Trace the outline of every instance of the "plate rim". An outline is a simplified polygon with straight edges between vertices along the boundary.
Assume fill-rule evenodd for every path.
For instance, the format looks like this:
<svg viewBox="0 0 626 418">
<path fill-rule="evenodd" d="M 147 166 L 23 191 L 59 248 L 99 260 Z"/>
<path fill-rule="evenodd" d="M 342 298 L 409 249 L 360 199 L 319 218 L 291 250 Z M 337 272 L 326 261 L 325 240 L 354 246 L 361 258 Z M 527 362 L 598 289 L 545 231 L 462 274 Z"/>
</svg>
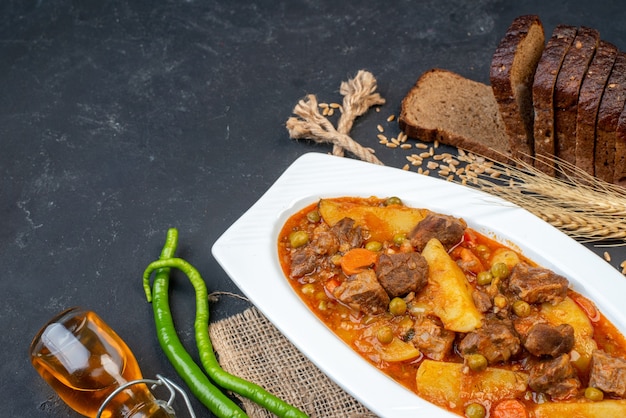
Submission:
<svg viewBox="0 0 626 418">
<path fill-rule="evenodd" d="M 283 274 L 277 255 L 277 237 L 284 221 L 297 210 L 322 197 L 357 196 L 367 197 L 380 194 L 372 191 L 411 192 L 412 196 L 390 193 L 379 197 L 397 195 L 410 206 L 421 207 L 464 218 L 469 226 L 507 244 L 512 244 L 534 261 L 567 277 L 575 291 L 589 297 L 615 326 L 626 336 L 626 314 L 617 302 L 616 294 L 626 294 L 626 278 L 591 250 L 519 206 L 473 188 L 399 169 L 326 154 L 311 152 L 298 157 L 251 207 L 246 211 L 216 240 L 211 249 L 213 256 L 238 288 L 291 343 L 333 381 L 379 416 L 407 417 L 419 412 L 435 417 L 457 416 L 421 398 L 382 373 L 344 343 L 315 316 L 301 301 Z M 266 280 L 275 285 L 272 294 L 263 289 L 261 281 L 253 277 L 253 260 L 266 270 Z M 367 365 L 357 379 L 350 378 L 348 374 L 362 364 Z M 416 205 L 418 191 L 430 200 L 431 205 Z M 602 281 L 594 282 L 582 277 L 592 273 L 603 277 Z M 373 389 L 364 382 L 365 378 L 375 385 L 383 385 L 384 390 Z M 287 298 L 276 304 L 269 296 Z M 246 255 L 251 263 L 241 263 L 241 254 Z M 462 207 L 445 207 L 458 202 L 464 203 Z M 548 256 L 541 256 L 545 250 L 551 251 Z M 537 234 L 541 233 L 541 240 L 537 241 Z M 620 291 L 611 291 L 614 285 Z"/>
</svg>

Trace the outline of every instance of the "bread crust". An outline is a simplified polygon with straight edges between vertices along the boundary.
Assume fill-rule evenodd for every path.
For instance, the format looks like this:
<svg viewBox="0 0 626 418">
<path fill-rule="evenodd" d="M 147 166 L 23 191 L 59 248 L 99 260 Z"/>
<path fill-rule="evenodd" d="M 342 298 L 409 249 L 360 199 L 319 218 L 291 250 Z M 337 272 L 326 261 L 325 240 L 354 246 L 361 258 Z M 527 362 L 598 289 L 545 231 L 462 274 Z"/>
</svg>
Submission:
<svg viewBox="0 0 626 418">
<path fill-rule="evenodd" d="M 626 186 L 626 110 L 626 106 L 620 116 L 616 130 L 615 145 L 614 168 L 613 183 L 622 186 Z"/>
<path fill-rule="evenodd" d="M 594 157 L 595 167 L 595 176 L 607 182 L 612 183 L 614 178 L 616 135 L 619 120 L 626 101 L 626 53 L 620 51 L 617 56 L 602 97 L 599 107 L 596 128 L 596 137 Z"/>
<path fill-rule="evenodd" d="M 576 124 L 575 164 L 580 169 L 592 176 L 595 174 L 594 159 L 597 116 L 599 106 L 602 96 L 618 52 L 617 47 L 611 43 L 601 40 L 594 56 L 585 75 L 579 94 Z"/>
<path fill-rule="evenodd" d="M 599 44 L 600 35 L 597 30 L 585 27 L 579 27 L 572 44 L 565 56 L 555 84 L 554 97 L 555 116 L 554 121 L 555 143 L 555 155 L 560 159 L 572 165 L 576 165 L 576 122 L 580 88 L 591 61 Z"/>
<path fill-rule="evenodd" d="M 544 48 L 545 38 L 543 26 L 537 15 L 524 15 L 516 18 L 511 24 L 495 51 L 492 60 L 490 70 L 490 82 L 496 99 L 498 103 L 510 142 L 512 156 L 527 162 L 532 162 L 534 136 L 533 129 L 532 84 L 537 64 Z"/>
<path fill-rule="evenodd" d="M 533 104 L 535 112 L 534 131 L 534 151 L 535 157 L 546 156 L 551 162 L 555 153 L 554 128 L 554 90 L 562 62 L 574 39 L 577 31 L 575 27 L 567 25 L 558 25 L 554 30 L 544 50 L 536 71 L 533 84 Z M 537 158 L 534 163 L 536 169 L 554 177 L 556 173 L 554 165 L 541 158 Z"/>
</svg>

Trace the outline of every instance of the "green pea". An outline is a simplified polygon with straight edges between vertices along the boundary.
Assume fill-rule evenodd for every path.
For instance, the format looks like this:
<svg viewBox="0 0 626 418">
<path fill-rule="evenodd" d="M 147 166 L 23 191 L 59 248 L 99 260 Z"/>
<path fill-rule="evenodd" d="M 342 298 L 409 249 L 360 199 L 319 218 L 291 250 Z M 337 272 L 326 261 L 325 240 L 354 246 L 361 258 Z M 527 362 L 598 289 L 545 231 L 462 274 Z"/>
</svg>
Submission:
<svg viewBox="0 0 626 418">
<path fill-rule="evenodd" d="M 407 304 L 406 304 L 405 300 L 399 297 L 395 297 L 390 301 L 389 306 L 389 312 L 396 316 L 401 315 L 402 315 L 406 312 L 407 308 Z"/>
<path fill-rule="evenodd" d="M 584 394 L 585 398 L 586 398 L 594 402 L 603 400 L 604 395 L 602 391 L 602 390 L 599 389 L 594 387 L 587 387 L 585 390 Z"/>
<path fill-rule="evenodd" d="M 480 404 L 476 403 L 471 403 L 466 407 L 465 412 L 465 417 L 468 418 L 484 418 L 486 415 L 486 410 L 484 406 Z"/>
<path fill-rule="evenodd" d="M 489 247 L 484 244 L 478 244 L 480 245 L 476 246 L 475 251 L 483 258 L 488 258 L 491 252 L 489 248 Z"/>
<path fill-rule="evenodd" d="M 514 312 L 517 316 L 522 318 L 525 317 L 529 316 L 531 312 L 531 308 L 529 304 L 526 302 L 522 300 L 517 300 L 519 301 L 514 302 L 512 307 Z"/>
<path fill-rule="evenodd" d="M 473 371 L 477 372 L 485 370 L 488 366 L 488 362 L 485 356 L 481 354 L 470 354 L 465 357 L 468 367 Z"/>
<path fill-rule="evenodd" d="M 492 282 L 493 278 L 492 272 L 488 271 L 483 271 L 479 273 L 478 274 L 476 278 L 478 286 L 479 285 L 488 285 Z"/>
<path fill-rule="evenodd" d="M 381 250 L 383 246 L 383 245 L 381 242 L 377 241 L 370 241 L 365 244 L 365 248 L 370 251 L 377 252 Z"/>
<path fill-rule="evenodd" d="M 317 210 L 313 210 L 309 212 L 308 212 L 306 216 L 308 221 L 312 223 L 316 223 L 320 221 L 321 217 L 319 211 Z"/>
<path fill-rule="evenodd" d="M 306 231 L 300 230 L 292 232 L 289 235 L 289 241 L 292 248 L 298 248 L 305 245 L 309 242 L 309 235 Z"/>
<path fill-rule="evenodd" d="M 407 238 L 405 233 L 398 233 L 393 236 L 393 243 L 399 246 L 404 243 Z"/>
<path fill-rule="evenodd" d="M 507 265 L 505 263 L 501 262 L 496 262 L 491 268 L 491 272 L 494 278 L 498 278 L 503 279 L 507 278 L 509 275 L 509 269 Z"/>
<path fill-rule="evenodd" d="M 396 205 L 401 205 L 403 204 L 400 198 L 393 196 L 394 197 L 389 197 L 385 200 L 384 204 L 385 206 Z"/>
<path fill-rule="evenodd" d="M 388 326 L 382 326 L 377 330 L 377 334 L 376 335 L 378 340 L 383 344 L 387 344 L 391 343 L 394 337 L 393 330 Z"/>
</svg>

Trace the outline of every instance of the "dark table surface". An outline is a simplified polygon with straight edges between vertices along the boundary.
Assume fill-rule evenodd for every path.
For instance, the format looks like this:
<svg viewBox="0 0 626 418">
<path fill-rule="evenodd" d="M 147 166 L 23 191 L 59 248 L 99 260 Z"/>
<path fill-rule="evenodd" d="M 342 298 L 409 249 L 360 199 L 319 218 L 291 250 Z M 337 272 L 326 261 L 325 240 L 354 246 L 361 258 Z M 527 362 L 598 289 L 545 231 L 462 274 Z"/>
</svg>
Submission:
<svg viewBox="0 0 626 418">
<path fill-rule="evenodd" d="M 387 100 L 380 113 L 371 112 L 357 120 L 351 135 L 360 143 L 373 147 L 384 164 L 401 168 L 407 154 L 378 145 L 375 126 L 399 111 L 400 101 L 421 73 L 435 66 L 487 83 L 492 52 L 513 19 L 520 14 L 539 14 L 548 36 L 556 24 L 585 25 L 599 29 L 603 38 L 626 50 L 625 13 L 622 2 L 554 1 L 360 1 L 356 2 L 292 0 L 288 1 L 29 1 L 7 0 L 0 4 L 0 268 L 0 342 L 3 354 L 0 369 L 1 416 L 13 417 L 78 416 L 63 404 L 28 363 L 28 345 L 39 328 L 56 313 L 75 304 L 96 311 L 130 345 L 145 375 L 176 375 L 158 346 L 153 327 L 151 306 L 145 302 L 140 280 L 144 267 L 158 256 L 169 226 L 180 230 L 179 255 L 193 263 L 204 275 L 210 291 L 239 292 L 210 254 L 214 241 L 264 193 L 288 165 L 305 152 L 329 152 L 331 147 L 290 140 L 284 125 L 297 101 L 310 92 L 327 102 L 340 102 L 339 84 L 363 68 L 377 76 L 380 92 Z M 191 320 L 193 313 L 192 288 L 181 279 L 173 284 L 175 316 L 180 319 L 182 340 L 192 348 Z M 212 320 L 223 319 L 250 306 L 237 298 L 223 297 L 211 307 Z M 625 250 L 612 248 L 613 265 L 626 258 Z M 212 415 L 194 401 L 199 418 Z M 387 132 L 399 132 L 396 124 L 390 124 Z"/>
</svg>

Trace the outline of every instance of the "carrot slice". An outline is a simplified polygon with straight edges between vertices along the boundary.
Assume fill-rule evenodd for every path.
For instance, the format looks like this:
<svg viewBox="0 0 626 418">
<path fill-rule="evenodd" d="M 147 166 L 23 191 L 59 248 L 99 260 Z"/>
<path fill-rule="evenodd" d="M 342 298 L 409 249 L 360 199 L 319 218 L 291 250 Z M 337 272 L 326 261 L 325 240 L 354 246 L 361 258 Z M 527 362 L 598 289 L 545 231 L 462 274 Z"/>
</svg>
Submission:
<svg viewBox="0 0 626 418">
<path fill-rule="evenodd" d="M 599 321 L 601 317 L 600 313 L 593 302 L 581 295 L 573 293 L 569 295 L 574 301 L 585 313 L 588 317 L 590 321 L 594 323 Z"/>
<path fill-rule="evenodd" d="M 344 273 L 348 276 L 356 274 L 370 267 L 376 263 L 378 254 L 375 252 L 362 248 L 353 248 L 345 253 L 342 257 L 340 264 Z"/>
<path fill-rule="evenodd" d="M 455 247 L 451 252 L 451 256 L 461 260 L 460 267 L 464 270 L 472 273 L 477 274 L 485 270 L 485 269 L 480 260 L 470 249 L 463 247 Z"/>
<path fill-rule="evenodd" d="M 509 400 L 504 400 L 497 404 L 491 411 L 491 418 L 529 418 L 525 407 L 519 400 L 513 399 L 507 399 Z"/>
<path fill-rule="evenodd" d="M 326 290 L 331 294 L 335 291 L 333 290 L 340 285 L 340 283 L 337 279 L 333 278 L 332 278 L 328 280 L 325 285 Z"/>
</svg>

